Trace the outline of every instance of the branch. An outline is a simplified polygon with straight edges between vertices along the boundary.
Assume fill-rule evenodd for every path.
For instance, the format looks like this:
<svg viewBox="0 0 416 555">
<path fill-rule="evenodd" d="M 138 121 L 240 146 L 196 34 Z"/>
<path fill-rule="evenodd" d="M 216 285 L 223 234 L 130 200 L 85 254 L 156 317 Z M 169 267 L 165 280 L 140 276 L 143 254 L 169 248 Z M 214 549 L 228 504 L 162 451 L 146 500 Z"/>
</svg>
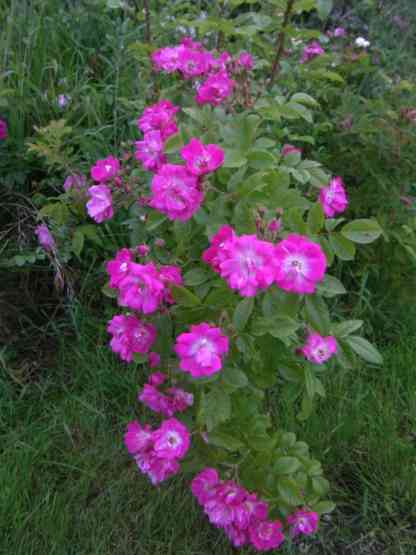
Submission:
<svg viewBox="0 0 416 555">
<path fill-rule="evenodd" d="M 290 20 L 295 0 L 287 0 L 286 8 L 283 19 L 282 26 L 281 30 L 277 37 L 276 44 L 276 55 L 273 63 L 270 78 L 269 85 L 270 87 L 273 83 L 280 70 L 280 61 L 284 51 L 286 29 Z"/>
<path fill-rule="evenodd" d="M 151 42 L 150 17 L 150 13 L 149 9 L 148 0 L 143 0 L 144 13 L 145 19 L 145 31 L 144 36 L 146 44 Z"/>
</svg>

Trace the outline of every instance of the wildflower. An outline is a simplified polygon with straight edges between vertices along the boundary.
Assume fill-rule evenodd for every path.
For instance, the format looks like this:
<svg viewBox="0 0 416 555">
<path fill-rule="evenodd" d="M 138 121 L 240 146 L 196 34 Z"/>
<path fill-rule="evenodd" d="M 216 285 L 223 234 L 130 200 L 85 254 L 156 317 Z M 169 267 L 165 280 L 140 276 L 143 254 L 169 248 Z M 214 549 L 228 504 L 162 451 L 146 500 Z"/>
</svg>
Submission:
<svg viewBox="0 0 416 555">
<path fill-rule="evenodd" d="M 199 86 L 195 99 L 198 104 L 210 104 L 213 106 L 217 106 L 232 94 L 235 83 L 234 81 L 230 79 L 226 71 L 222 71 L 209 76 L 203 84 Z"/>
<path fill-rule="evenodd" d="M 217 232 L 216 234 L 211 237 L 210 242 L 210 247 L 203 252 L 202 256 L 202 260 L 206 263 L 210 265 L 215 272 L 219 273 L 220 269 L 221 255 L 224 246 L 227 241 L 233 241 L 236 237 L 234 231 L 231 227 L 227 225 L 223 225 Z"/>
<path fill-rule="evenodd" d="M 323 55 L 325 52 L 323 48 L 321 46 L 318 41 L 312 41 L 304 48 L 300 61 L 301 65 L 307 62 L 316 57 Z"/>
<path fill-rule="evenodd" d="M 365 49 L 369 47 L 370 46 L 370 42 L 363 37 L 357 37 L 355 41 L 355 45 L 360 48 L 364 48 Z"/>
<path fill-rule="evenodd" d="M 339 213 L 344 212 L 348 204 L 347 196 L 343 184 L 342 177 L 336 177 L 331 179 L 328 186 L 320 189 L 319 201 L 326 217 L 332 217 Z"/>
<path fill-rule="evenodd" d="M 96 185 L 98 186 L 93 186 L 88 189 L 88 194 L 90 198 L 86 205 L 89 216 L 98 223 L 101 223 L 106 220 L 112 218 L 113 214 L 112 198 L 110 189 L 105 185 Z"/>
<path fill-rule="evenodd" d="M 253 69 L 253 60 L 252 56 L 248 53 L 246 52 L 242 52 L 239 56 L 237 60 L 237 64 L 246 70 L 249 71 Z"/>
<path fill-rule="evenodd" d="M 135 141 L 135 158 L 142 162 L 144 169 L 150 171 L 157 171 L 167 160 L 163 153 L 163 148 L 164 144 L 161 135 L 161 131 L 150 131 L 144 134 L 144 141 Z"/>
<path fill-rule="evenodd" d="M 345 37 L 347 33 L 346 32 L 345 28 L 341 27 L 336 27 L 333 32 L 333 36 L 336 38 L 341 38 Z"/>
<path fill-rule="evenodd" d="M 100 183 L 104 183 L 114 178 L 117 174 L 120 168 L 120 165 L 118 160 L 111 156 L 106 157 L 108 158 L 102 159 L 97 161 L 90 171 L 93 180 Z"/>
<path fill-rule="evenodd" d="M 170 136 L 178 132 L 175 120 L 175 114 L 180 109 L 167 100 L 160 100 L 159 102 L 146 108 L 145 109 L 142 115 L 137 121 L 138 128 L 145 134 L 152 131 L 159 131 L 161 135 L 161 139 L 165 140 Z"/>
<path fill-rule="evenodd" d="M 5 120 L 0 119 L 0 140 L 4 140 L 7 138 L 8 132 L 7 124 Z"/>
<path fill-rule="evenodd" d="M 187 171 L 186 167 L 172 164 L 164 164 L 153 178 L 151 184 L 151 197 L 149 205 L 163 213 L 171 220 L 176 220 L 185 221 L 191 218 L 194 213 L 199 209 L 203 199 L 203 194 L 199 187 L 198 179 Z"/>
<path fill-rule="evenodd" d="M 46 250 L 54 250 L 56 245 L 55 246 L 55 241 L 46 224 L 39 224 L 35 229 L 35 233 L 37 237 L 39 243 L 41 247 L 42 247 Z"/>
<path fill-rule="evenodd" d="M 109 287 L 113 288 L 117 288 L 122 280 L 127 276 L 132 258 L 130 250 L 126 248 L 118 250 L 114 259 L 109 261 L 105 265 L 106 271 L 110 278 Z"/>
<path fill-rule="evenodd" d="M 310 294 L 314 292 L 317 283 L 323 279 L 326 268 L 326 258 L 320 246 L 307 238 L 296 234 L 289 234 L 286 238 L 276 245 L 275 250 L 275 279 L 277 286 L 286 291 L 301 294 Z"/>
<path fill-rule="evenodd" d="M 143 265 L 131 262 L 129 268 L 129 270 L 125 278 L 120 281 L 118 285 L 120 292 L 118 299 L 118 304 L 141 312 L 144 314 L 149 314 L 156 311 L 163 299 L 164 285 L 155 266 L 151 263 Z"/>
<path fill-rule="evenodd" d="M 148 356 L 148 363 L 150 368 L 152 368 L 159 365 L 161 360 L 160 356 L 158 353 L 154 352 L 150 352 Z"/>
<path fill-rule="evenodd" d="M 222 332 L 220 328 L 213 327 L 206 323 L 191 326 L 190 332 L 181 334 L 176 338 L 175 351 L 180 360 L 180 368 L 185 372 L 189 372 L 195 378 L 212 375 L 222 369 L 222 358 L 228 351 L 228 338 Z"/>
<path fill-rule="evenodd" d="M 71 101 L 71 97 L 63 94 L 59 94 L 57 98 L 57 103 L 60 108 L 64 108 Z"/>
<path fill-rule="evenodd" d="M 145 244 L 142 244 L 137 246 L 136 250 L 139 255 L 139 256 L 143 256 L 143 257 L 148 255 L 150 251 L 150 247 L 149 246 Z"/>
<path fill-rule="evenodd" d="M 300 534 L 309 535 L 313 534 L 317 529 L 318 522 L 319 518 L 317 513 L 300 509 L 293 514 L 288 516 L 286 520 L 289 526 L 291 526 L 290 535 L 294 537 Z"/>
<path fill-rule="evenodd" d="M 185 49 L 183 45 L 179 46 L 169 47 L 159 49 L 152 53 L 151 59 L 153 66 L 156 71 L 164 71 L 167 73 L 172 73 L 179 69 L 179 56 L 181 52 Z"/>
<path fill-rule="evenodd" d="M 116 315 L 108 322 L 107 331 L 113 336 L 110 342 L 110 346 L 113 352 L 118 353 L 121 359 L 127 362 L 131 362 L 133 358 L 134 353 L 144 354 L 148 352 L 156 337 L 156 330 L 154 326 L 139 321 L 136 317 L 132 316 Z"/>
<path fill-rule="evenodd" d="M 147 425 L 143 427 L 135 421 L 128 423 L 126 434 L 124 436 L 124 442 L 129 453 L 134 454 L 141 450 L 146 449 L 151 446 L 152 442 L 152 432 L 151 427 Z"/>
<path fill-rule="evenodd" d="M 252 545 L 259 551 L 267 551 L 277 549 L 285 539 L 282 533 L 282 525 L 280 521 L 276 520 L 277 521 L 258 521 L 251 525 L 249 529 L 249 535 Z"/>
<path fill-rule="evenodd" d="M 302 155 L 303 150 L 302 149 L 290 144 L 284 144 L 281 151 L 282 156 L 285 156 L 292 153 L 297 153 L 301 155 Z"/>
<path fill-rule="evenodd" d="M 231 241 L 226 241 L 221 248 L 219 266 L 219 273 L 227 282 L 231 289 L 236 289 L 243 296 L 254 296 L 257 292 L 257 290 L 266 288 L 272 284 L 274 280 L 274 248 L 271 243 L 257 239 L 255 235 L 244 235 Z"/>
<path fill-rule="evenodd" d="M 63 187 L 66 193 L 72 189 L 73 190 L 79 191 L 83 190 L 86 186 L 86 179 L 84 175 L 80 174 L 72 174 L 68 176 L 67 176 L 64 182 Z"/>
<path fill-rule="evenodd" d="M 184 457 L 190 445 L 190 436 L 186 427 L 175 418 L 170 418 L 162 423 L 161 427 L 153 433 L 154 449 L 157 456 L 164 459 L 180 459 Z"/>
<path fill-rule="evenodd" d="M 201 51 L 188 48 L 183 48 L 179 54 L 178 65 L 178 69 L 182 74 L 185 79 L 189 79 L 200 76 L 206 73 L 209 69 L 209 58 L 205 53 Z"/>
<path fill-rule="evenodd" d="M 336 340 L 333 336 L 321 337 L 317 332 L 313 332 L 308 335 L 306 342 L 300 351 L 311 363 L 322 364 L 337 352 L 337 344 Z"/>
<path fill-rule="evenodd" d="M 209 144 L 205 145 L 195 138 L 192 138 L 188 144 L 181 149 L 180 154 L 182 158 L 186 163 L 186 167 L 189 172 L 194 175 L 199 176 L 212 172 L 219 168 L 224 163 L 224 151 L 218 146 L 214 144 Z"/>
<path fill-rule="evenodd" d="M 166 417 L 171 417 L 177 412 L 184 412 L 187 408 L 193 404 L 193 395 L 180 388 L 175 387 L 171 387 L 162 392 L 157 388 L 166 381 L 167 376 L 160 372 L 156 372 L 149 377 L 148 383 L 145 384 L 138 398 L 142 403 L 155 412 L 162 414 Z"/>
</svg>

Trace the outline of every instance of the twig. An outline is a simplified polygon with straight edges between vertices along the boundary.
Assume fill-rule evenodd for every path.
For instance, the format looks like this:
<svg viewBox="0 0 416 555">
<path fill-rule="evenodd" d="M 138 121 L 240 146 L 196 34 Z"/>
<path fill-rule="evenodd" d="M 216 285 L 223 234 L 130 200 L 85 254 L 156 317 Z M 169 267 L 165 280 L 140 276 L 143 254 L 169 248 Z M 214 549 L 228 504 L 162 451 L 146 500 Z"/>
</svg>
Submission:
<svg viewBox="0 0 416 555">
<path fill-rule="evenodd" d="M 148 0 L 143 0 L 144 13 L 145 19 L 145 42 L 150 43 L 151 41 L 150 19 L 150 13 L 149 9 Z"/>
<path fill-rule="evenodd" d="M 273 63 L 270 77 L 269 86 L 271 86 L 279 72 L 280 68 L 280 61 L 284 51 L 286 28 L 288 26 L 293 8 L 295 0 L 287 0 L 286 8 L 283 19 L 282 26 L 281 30 L 277 37 L 276 44 L 276 55 Z"/>
</svg>

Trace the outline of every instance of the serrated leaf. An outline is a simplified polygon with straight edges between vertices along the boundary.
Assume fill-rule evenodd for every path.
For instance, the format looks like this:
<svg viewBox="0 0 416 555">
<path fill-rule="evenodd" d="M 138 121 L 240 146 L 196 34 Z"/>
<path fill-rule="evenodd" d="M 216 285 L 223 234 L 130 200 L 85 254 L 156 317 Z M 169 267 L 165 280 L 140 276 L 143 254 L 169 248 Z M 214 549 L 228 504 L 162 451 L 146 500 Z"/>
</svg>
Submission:
<svg viewBox="0 0 416 555">
<path fill-rule="evenodd" d="M 237 331 L 242 331 L 245 327 L 249 319 L 254 307 L 254 297 L 247 297 L 240 302 L 237 306 L 234 312 L 233 317 L 233 325 Z"/>
<path fill-rule="evenodd" d="M 334 502 L 324 500 L 317 503 L 311 506 L 311 510 L 315 512 L 319 515 L 331 513 L 335 508 L 336 506 Z"/>
<path fill-rule="evenodd" d="M 349 335 L 351 336 L 346 337 L 345 341 L 351 348 L 355 353 L 365 360 L 371 363 L 379 365 L 383 364 L 383 357 L 375 347 L 368 341 L 364 337 Z"/>
<path fill-rule="evenodd" d="M 229 419 L 231 414 L 231 401 L 229 395 L 222 389 L 217 387 L 212 389 L 209 393 L 203 395 L 201 399 L 200 412 L 200 416 L 206 427 L 208 432 L 212 431 L 215 427 Z"/>
<path fill-rule="evenodd" d="M 333 0 L 317 0 L 317 1 L 316 5 L 318 14 L 321 20 L 326 20 L 332 10 L 333 6 Z"/>
<path fill-rule="evenodd" d="M 310 95 L 300 92 L 302 93 L 296 93 L 291 97 L 291 101 L 309 106 L 315 107 L 319 106 L 318 102 L 312 97 Z"/>
<path fill-rule="evenodd" d="M 79 257 L 80 257 L 84 244 L 84 240 L 85 238 L 83 232 L 78 229 L 76 229 L 73 236 L 72 240 L 71 247 L 74 253 Z"/>
<path fill-rule="evenodd" d="M 320 232 L 324 226 L 325 218 L 322 207 L 319 203 L 315 203 L 308 213 L 307 223 L 310 233 L 314 235 Z"/>
</svg>

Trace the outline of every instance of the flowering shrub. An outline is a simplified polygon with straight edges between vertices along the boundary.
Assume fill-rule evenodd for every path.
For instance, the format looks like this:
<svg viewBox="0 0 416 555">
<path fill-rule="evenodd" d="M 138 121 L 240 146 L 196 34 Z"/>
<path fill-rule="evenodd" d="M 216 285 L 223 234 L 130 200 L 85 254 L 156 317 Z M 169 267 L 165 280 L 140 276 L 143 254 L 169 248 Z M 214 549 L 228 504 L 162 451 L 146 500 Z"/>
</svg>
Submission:
<svg viewBox="0 0 416 555">
<path fill-rule="evenodd" d="M 150 55 L 155 71 L 179 76 L 175 103 L 165 98 L 145 108 L 137 123 L 143 138 L 135 143 L 137 162 L 143 166 L 143 178 L 136 182 L 126 180 L 122 161 L 109 156 L 92 166 L 87 211 L 97 223 L 123 216 L 126 204 L 140 227 L 140 243 L 120 248 L 105 265 L 109 280 L 104 292 L 126 311 L 115 314 L 108 324 L 111 348 L 123 361 L 141 364 L 144 371 L 159 365 L 162 371 L 151 373 L 137 397 L 153 417 L 162 419 L 158 429 L 135 421 L 128 424 L 124 443 L 141 471 L 156 485 L 181 471 L 192 474 L 191 490 L 212 524 L 222 529 L 236 548 L 249 544 L 261 552 L 276 549 L 288 538 L 316 532 L 320 515 L 333 509 L 333 504 L 325 499 L 329 488 L 319 462 L 311 457 L 308 446 L 289 432 L 282 429 L 272 415 L 274 386 L 296 388 L 298 418 L 305 419 L 312 413 L 315 399 L 326 396 L 321 372 L 353 364 L 355 354 L 374 364 L 382 363 L 378 350 L 356 333 L 362 321 L 331 319 L 331 298 L 345 293 L 344 285 L 329 272 L 335 261 L 355 252 L 355 244 L 366 244 L 376 240 L 382 231 L 375 220 L 345 221 L 349 187 L 338 177 L 331 178 L 318 162 L 304 158 L 302 149 L 273 140 L 276 110 L 286 105 L 290 119 L 305 118 L 312 121 L 314 100 L 304 92 L 280 98 L 276 105 L 268 96 L 255 101 L 250 96 L 250 72 L 256 67 L 250 54 L 213 53 L 188 38 L 177 46 L 163 48 Z"/>
</svg>

